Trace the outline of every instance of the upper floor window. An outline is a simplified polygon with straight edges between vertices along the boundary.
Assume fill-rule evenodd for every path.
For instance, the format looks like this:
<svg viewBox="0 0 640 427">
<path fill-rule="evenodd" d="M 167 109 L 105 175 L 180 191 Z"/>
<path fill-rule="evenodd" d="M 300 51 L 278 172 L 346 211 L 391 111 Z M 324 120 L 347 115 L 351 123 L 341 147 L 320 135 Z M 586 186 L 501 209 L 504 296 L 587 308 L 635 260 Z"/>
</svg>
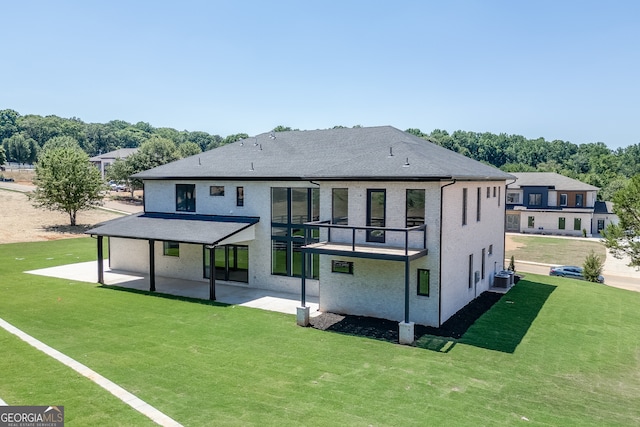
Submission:
<svg viewBox="0 0 640 427">
<path fill-rule="evenodd" d="M 567 194 L 561 194 L 560 197 L 560 206 L 567 206 Z"/>
<path fill-rule="evenodd" d="M 583 205 L 583 198 L 584 198 L 583 194 L 576 194 L 576 207 L 582 207 Z"/>
<path fill-rule="evenodd" d="M 225 195 L 224 186 L 210 186 L 210 196 L 223 196 Z"/>
<path fill-rule="evenodd" d="M 425 223 L 425 189 L 406 189 L 406 227 L 410 227 L 422 225 Z"/>
<path fill-rule="evenodd" d="M 348 188 L 332 188 L 332 223 L 337 224 L 348 225 Z"/>
<path fill-rule="evenodd" d="M 519 204 L 520 202 L 520 194 L 518 193 L 507 193 L 506 201 L 510 204 Z"/>
<path fill-rule="evenodd" d="M 489 198 L 490 198 L 491 193 L 491 189 L 492 188 L 488 187 L 486 189 L 486 197 Z M 495 187 L 494 188 L 495 190 Z"/>
<path fill-rule="evenodd" d="M 236 205 L 237 207 L 241 207 L 244 206 L 244 187 L 240 186 L 236 187 Z"/>
<path fill-rule="evenodd" d="M 466 188 L 463 189 L 462 206 L 462 225 L 466 225 L 467 223 L 467 200 L 468 192 Z"/>
<path fill-rule="evenodd" d="M 476 220 L 479 221 L 481 220 L 481 189 L 479 186 L 477 189 L 477 199 L 476 216 Z"/>
<path fill-rule="evenodd" d="M 195 212 L 196 208 L 195 188 L 195 184 L 176 184 L 176 211 L 189 212 Z"/>
<path fill-rule="evenodd" d="M 542 204 L 542 194 L 540 193 L 530 193 L 528 199 L 529 197 L 529 206 L 541 206 Z"/>
</svg>

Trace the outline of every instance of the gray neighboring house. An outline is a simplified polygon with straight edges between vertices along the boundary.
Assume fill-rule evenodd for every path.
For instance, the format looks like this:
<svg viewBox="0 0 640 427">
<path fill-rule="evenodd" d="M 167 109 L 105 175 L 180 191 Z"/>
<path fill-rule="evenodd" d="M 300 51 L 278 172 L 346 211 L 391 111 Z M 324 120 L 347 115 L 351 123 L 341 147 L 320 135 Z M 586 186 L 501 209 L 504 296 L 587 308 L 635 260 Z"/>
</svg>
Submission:
<svg viewBox="0 0 640 427">
<path fill-rule="evenodd" d="M 399 321 L 400 343 L 413 342 L 415 323 L 438 327 L 483 292 L 491 289 L 495 274 L 504 268 L 505 185 L 515 177 L 390 126 L 381 127 L 264 133 L 133 175 L 144 182 L 144 213 L 110 221 L 86 232 L 98 237 L 99 281 L 103 284 L 102 238 L 108 237 L 110 268 L 149 274 L 149 290 L 155 290 L 155 275 L 198 281 L 209 287 L 210 299 L 215 299 L 216 282 L 300 294 L 297 323 L 308 325 L 310 312 L 305 302 L 307 295 L 318 296 L 320 311 L 377 317 Z"/>
<path fill-rule="evenodd" d="M 92 157 L 89 159 L 91 163 L 95 165 L 100 170 L 102 178 L 104 179 L 106 171 L 110 165 L 114 163 L 118 159 L 124 159 L 138 151 L 138 148 L 123 148 L 121 149 L 115 150 L 107 153 Z"/>
<path fill-rule="evenodd" d="M 513 172 L 517 180 L 508 184 L 506 198 L 507 209 L 506 214 L 506 230 L 510 232 L 517 232 L 535 234 L 548 234 L 582 236 L 584 231 L 588 236 L 596 235 L 610 223 L 617 223 L 618 219 L 611 209 L 611 202 L 601 202 L 596 200 L 599 188 L 556 173 L 546 172 Z"/>
</svg>

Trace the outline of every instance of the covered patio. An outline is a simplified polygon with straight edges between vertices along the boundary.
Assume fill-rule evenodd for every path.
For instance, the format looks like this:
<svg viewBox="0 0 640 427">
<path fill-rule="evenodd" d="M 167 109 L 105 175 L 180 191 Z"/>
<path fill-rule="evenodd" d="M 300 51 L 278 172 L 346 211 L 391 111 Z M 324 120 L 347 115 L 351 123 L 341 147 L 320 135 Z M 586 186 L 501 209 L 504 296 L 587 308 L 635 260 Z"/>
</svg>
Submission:
<svg viewBox="0 0 640 427">
<path fill-rule="evenodd" d="M 300 295 L 277 292 L 235 284 L 216 281 L 216 301 L 221 303 L 261 309 L 289 314 L 296 314 L 296 308 L 299 304 Z M 207 300 L 209 296 L 209 282 L 187 280 L 156 276 L 156 293 Z M 97 280 L 97 261 L 93 261 L 28 271 L 26 273 L 96 284 Z M 106 266 L 104 273 L 104 287 L 119 287 L 144 291 L 149 291 L 149 277 L 146 275 L 118 270 L 112 270 Z M 312 316 L 318 313 L 318 297 L 307 296 L 307 302 Z"/>
</svg>

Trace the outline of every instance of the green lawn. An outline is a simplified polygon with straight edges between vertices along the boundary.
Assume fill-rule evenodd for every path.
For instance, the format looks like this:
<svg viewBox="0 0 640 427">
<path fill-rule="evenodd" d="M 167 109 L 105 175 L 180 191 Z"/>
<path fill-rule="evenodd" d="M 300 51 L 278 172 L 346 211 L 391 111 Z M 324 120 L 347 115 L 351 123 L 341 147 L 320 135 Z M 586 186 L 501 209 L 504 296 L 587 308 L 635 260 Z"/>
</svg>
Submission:
<svg viewBox="0 0 640 427">
<path fill-rule="evenodd" d="M 515 249 L 506 251 L 505 258 L 509 259 L 513 255 L 516 260 L 521 260 L 548 264 L 565 265 L 575 265 L 579 266 L 583 265 L 586 257 L 592 250 L 604 260 L 606 257 L 606 249 L 602 243 L 590 240 L 562 238 L 543 236 L 519 235 L 509 235 L 506 239 L 511 239 L 519 247 Z"/>
<path fill-rule="evenodd" d="M 640 294 L 581 281 L 529 274 L 457 341 L 425 336 L 418 344 L 431 350 L 298 327 L 293 316 L 253 309 L 177 299 L 103 288 L 95 285 L 23 274 L 24 270 L 95 259 L 95 240 L 86 238 L 38 243 L 0 245 L 0 317 L 40 340 L 83 363 L 185 425 L 319 425 L 403 426 L 418 425 L 512 425 L 520 423 L 537 426 L 640 425 Z M 5 332 L 0 332 L 0 397 L 14 405 L 64 405 L 67 425 L 144 425 L 152 423 L 97 386 Z"/>
</svg>

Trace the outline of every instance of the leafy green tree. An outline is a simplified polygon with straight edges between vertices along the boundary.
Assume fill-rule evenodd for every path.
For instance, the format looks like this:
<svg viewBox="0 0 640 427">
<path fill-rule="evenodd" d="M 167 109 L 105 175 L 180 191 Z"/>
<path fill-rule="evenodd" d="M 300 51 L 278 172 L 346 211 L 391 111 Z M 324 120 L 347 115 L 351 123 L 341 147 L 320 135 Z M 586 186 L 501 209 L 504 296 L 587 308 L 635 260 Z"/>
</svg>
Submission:
<svg viewBox="0 0 640 427">
<path fill-rule="evenodd" d="M 602 273 L 603 266 L 603 262 L 602 258 L 597 255 L 592 249 L 585 259 L 583 266 L 583 273 L 585 280 L 592 282 L 598 282 L 599 277 Z"/>
<path fill-rule="evenodd" d="M 202 151 L 199 145 L 194 142 L 189 142 L 181 143 L 178 147 L 178 151 L 180 155 L 180 157 L 184 158 L 187 157 L 201 153 Z"/>
<path fill-rule="evenodd" d="M 76 226 L 77 211 L 89 209 L 102 203 L 102 193 L 105 187 L 99 170 L 89 163 L 89 156 L 77 146 L 69 144 L 59 144 L 44 149 L 36 166 L 36 173 L 35 182 L 37 186 L 32 196 L 32 201 L 35 207 L 64 212 L 68 214 L 71 226 Z"/>
<path fill-rule="evenodd" d="M 36 141 L 25 134 L 21 132 L 13 135 L 3 141 L 3 145 L 6 151 L 6 154 L 9 160 L 19 163 L 33 163 L 37 157 L 38 149 L 38 145 Z"/>
<path fill-rule="evenodd" d="M 235 134 L 229 135 L 223 139 L 223 140 L 220 145 L 224 145 L 238 141 L 249 137 L 248 134 L 244 133 L 238 133 L 240 134 Z"/>
<path fill-rule="evenodd" d="M 291 127 L 287 127 L 282 125 L 278 125 L 271 131 L 274 132 L 278 132 L 291 131 L 292 129 Z"/>
<path fill-rule="evenodd" d="M 19 129 L 17 125 L 17 121 L 19 117 L 19 113 L 14 110 L 8 109 L 0 110 L 0 142 L 7 138 L 9 138 L 19 131 Z"/>
<path fill-rule="evenodd" d="M 131 175 L 180 159 L 180 155 L 175 143 L 171 140 L 157 136 L 152 136 L 150 139 L 142 144 L 137 152 L 131 155 L 124 160 L 131 171 Z M 135 179 L 130 179 L 130 188 L 133 190 L 138 188 L 142 188 L 142 181 Z"/>
<path fill-rule="evenodd" d="M 613 201 L 613 210 L 619 219 L 619 224 L 611 224 L 602 232 L 604 239 L 604 244 L 616 258 L 623 258 L 626 254 L 630 259 L 629 265 L 640 269 L 640 174 L 633 177 L 623 189 L 618 191 L 614 196 Z"/>
<path fill-rule="evenodd" d="M 3 146 L 0 146 L 0 166 L 4 165 L 6 162 L 6 157 L 5 150 Z"/>
</svg>

